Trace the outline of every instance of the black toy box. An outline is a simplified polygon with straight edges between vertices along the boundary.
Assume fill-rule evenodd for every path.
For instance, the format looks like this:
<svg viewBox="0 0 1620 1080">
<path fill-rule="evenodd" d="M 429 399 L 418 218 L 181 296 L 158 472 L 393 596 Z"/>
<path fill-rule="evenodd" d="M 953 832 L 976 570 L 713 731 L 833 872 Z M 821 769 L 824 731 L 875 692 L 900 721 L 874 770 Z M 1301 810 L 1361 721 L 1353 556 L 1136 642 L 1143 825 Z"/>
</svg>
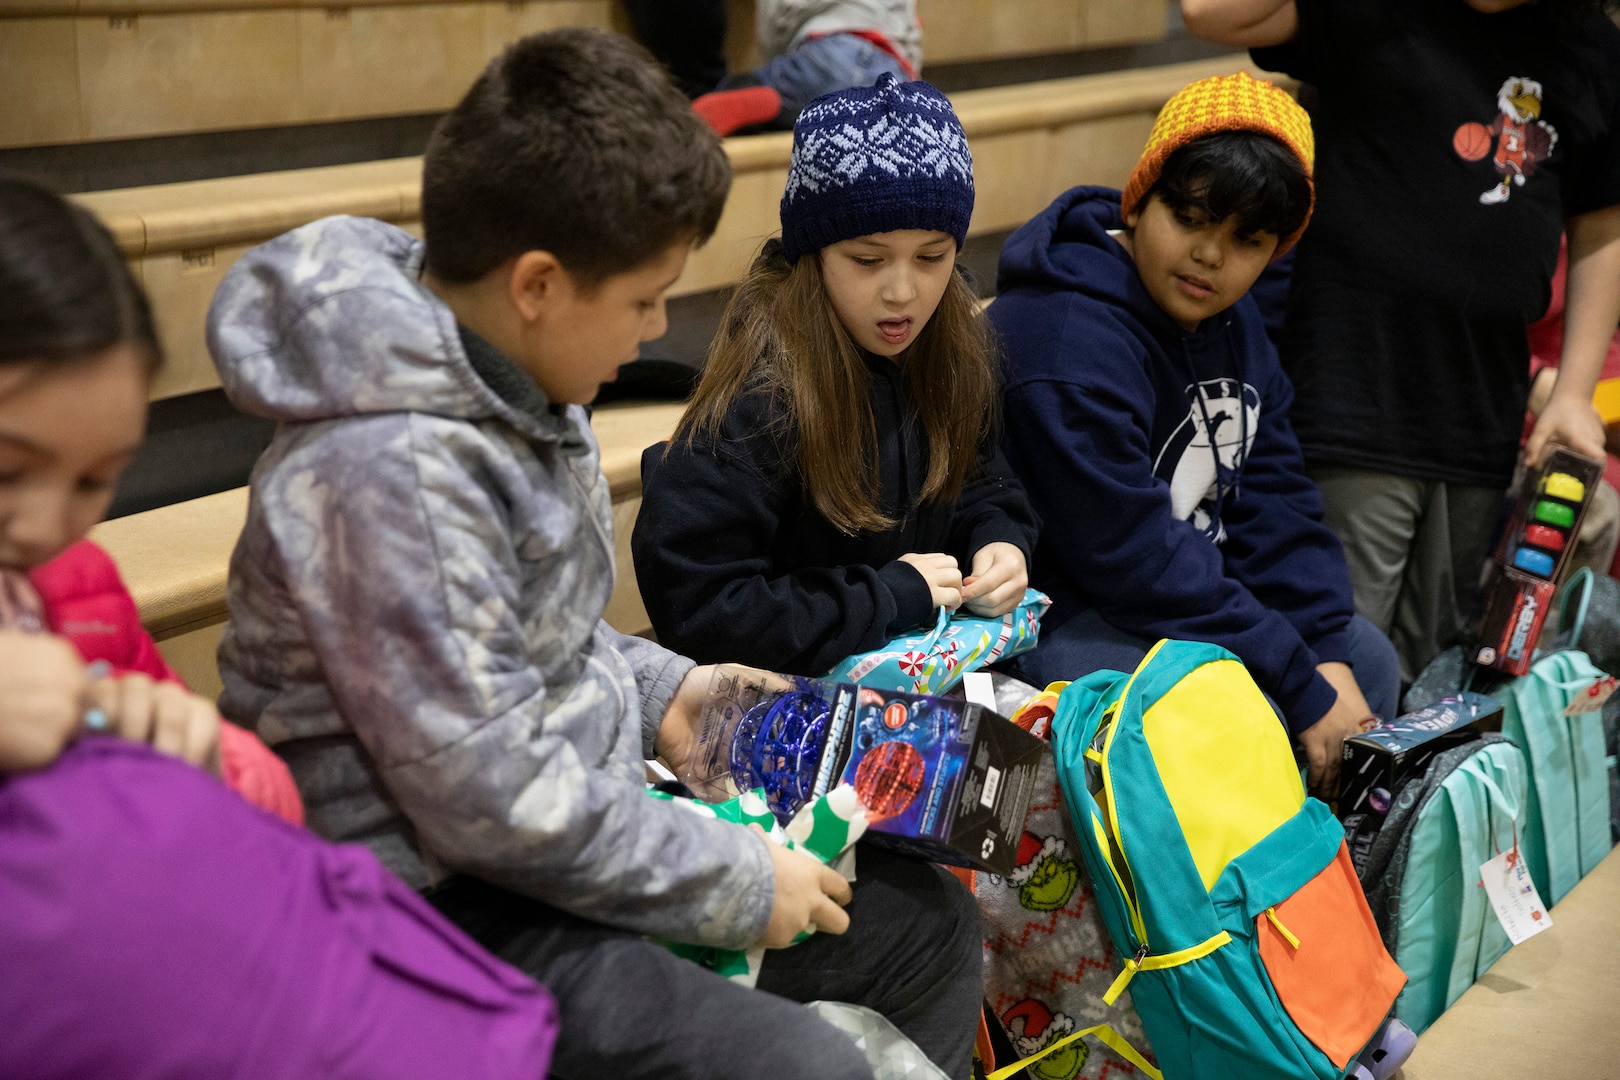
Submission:
<svg viewBox="0 0 1620 1080">
<path fill-rule="evenodd" d="M 1358 873 L 1363 869 L 1373 842 L 1403 786 L 1415 777 L 1421 777 L 1436 754 L 1479 738 L 1482 732 L 1501 730 L 1503 707 L 1494 697 L 1465 691 L 1344 741 L 1338 814 L 1344 824 L 1352 858 Z"/>
</svg>

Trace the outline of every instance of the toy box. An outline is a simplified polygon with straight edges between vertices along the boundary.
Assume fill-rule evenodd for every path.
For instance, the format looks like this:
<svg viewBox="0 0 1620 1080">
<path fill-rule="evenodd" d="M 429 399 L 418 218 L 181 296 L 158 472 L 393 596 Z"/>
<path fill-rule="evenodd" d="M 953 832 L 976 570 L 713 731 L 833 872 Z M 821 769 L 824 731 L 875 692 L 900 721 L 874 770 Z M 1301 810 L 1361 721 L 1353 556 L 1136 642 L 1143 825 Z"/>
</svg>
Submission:
<svg viewBox="0 0 1620 1080">
<path fill-rule="evenodd" d="M 1528 671 L 1559 578 L 1567 567 L 1575 540 L 1604 467 L 1598 462 L 1561 448 L 1553 451 L 1542 466 L 1526 475 L 1485 588 L 1485 604 L 1474 658 L 1477 663 L 1518 677 Z"/>
<path fill-rule="evenodd" d="M 1006 875 L 1011 872 L 1044 743 L 983 706 L 959 698 L 912 694 L 723 667 L 717 670 L 700 722 L 697 748 L 684 781 L 705 799 L 718 800 L 755 786 L 765 788 L 771 811 L 784 821 L 807 801 L 845 781 L 853 786 L 870 822 L 866 840 L 937 861 Z"/>
<path fill-rule="evenodd" d="M 1338 814 L 1344 824 L 1353 863 L 1359 872 L 1363 867 L 1373 842 L 1402 787 L 1413 778 L 1421 776 L 1438 753 L 1479 738 L 1481 732 L 1501 730 L 1503 710 L 1501 704 L 1490 696 L 1466 691 L 1344 741 Z"/>
</svg>

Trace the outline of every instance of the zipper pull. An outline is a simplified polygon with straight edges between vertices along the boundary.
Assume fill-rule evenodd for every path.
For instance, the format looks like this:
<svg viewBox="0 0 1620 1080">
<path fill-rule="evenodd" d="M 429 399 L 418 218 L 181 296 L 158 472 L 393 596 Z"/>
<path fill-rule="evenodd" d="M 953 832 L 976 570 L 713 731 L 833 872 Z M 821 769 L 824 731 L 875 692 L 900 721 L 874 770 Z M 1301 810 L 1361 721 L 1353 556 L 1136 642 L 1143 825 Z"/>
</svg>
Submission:
<svg viewBox="0 0 1620 1080">
<path fill-rule="evenodd" d="M 1105 1005 L 1112 1006 L 1123 992 L 1134 976 L 1140 969 L 1142 963 L 1148 952 L 1147 944 L 1142 944 L 1138 949 L 1134 956 L 1126 962 L 1122 971 L 1104 995 L 1102 1000 Z"/>
<path fill-rule="evenodd" d="M 1300 941 L 1280 920 L 1276 913 L 1275 907 L 1268 907 L 1265 912 L 1267 918 L 1290 946 L 1297 951 L 1300 947 Z"/>
</svg>

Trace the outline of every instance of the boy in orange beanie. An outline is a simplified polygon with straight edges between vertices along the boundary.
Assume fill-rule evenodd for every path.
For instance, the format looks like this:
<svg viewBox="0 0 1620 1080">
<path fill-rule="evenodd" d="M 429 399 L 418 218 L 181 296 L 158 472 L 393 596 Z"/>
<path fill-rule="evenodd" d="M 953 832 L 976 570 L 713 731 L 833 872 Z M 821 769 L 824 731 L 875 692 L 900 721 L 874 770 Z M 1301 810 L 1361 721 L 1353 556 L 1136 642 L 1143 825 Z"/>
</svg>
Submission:
<svg viewBox="0 0 1620 1080">
<path fill-rule="evenodd" d="M 1156 638 L 1213 641 L 1242 659 L 1306 752 L 1313 789 L 1332 790 L 1343 740 L 1374 716 L 1392 717 L 1399 688 L 1394 654 L 1386 638 L 1354 613 L 1349 578 L 1338 542 L 1322 522 L 1322 498 L 1307 476 L 1287 415 L 1293 392 L 1248 291 L 1264 269 L 1298 240 L 1312 211 L 1314 142 L 1308 116 L 1274 85 L 1239 74 L 1191 83 L 1167 103 L 1124 190 L 1076 187 L 1010 238 L 1001 255 L 997 300 L 989 310 L 1007 358 L 1004 447 L 1044 523 L 1031 582 L 1054 597 L 1038 649 L 1015 662 L 1022 677 L 1038 686 L 1105 668 L 1133 670 Z"/>
</svg>

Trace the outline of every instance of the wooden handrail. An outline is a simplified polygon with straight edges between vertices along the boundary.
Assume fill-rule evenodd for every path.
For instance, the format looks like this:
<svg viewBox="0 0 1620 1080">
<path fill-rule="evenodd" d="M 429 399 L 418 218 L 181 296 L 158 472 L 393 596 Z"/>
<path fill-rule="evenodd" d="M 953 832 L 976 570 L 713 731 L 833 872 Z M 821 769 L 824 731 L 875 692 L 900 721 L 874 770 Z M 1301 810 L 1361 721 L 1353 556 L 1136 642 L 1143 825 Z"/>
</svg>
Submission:
<svg viewBox="0 0 1620 1080">
<path fill-rule="evenodd" d="M 131 257 L 266 239 L 328 214 L 350 213 L 398 221 L 416 221 L 420 194 L 420 158 L 410 158 L 98 192 L 75 197 L 109 226 L 125 254 Z M 960 93 L 952 96 L 969 140 L 1011 132 L 1056 127 L 1155 109 L 1189 81 L 1251 67 L 1237 55 L 1131 71 L 1106 73 Z M 787 168 L 791 152 L 791 135 L 782 133 L 725 140 L 725 150 L 738 174 Z"/>
</svg>

